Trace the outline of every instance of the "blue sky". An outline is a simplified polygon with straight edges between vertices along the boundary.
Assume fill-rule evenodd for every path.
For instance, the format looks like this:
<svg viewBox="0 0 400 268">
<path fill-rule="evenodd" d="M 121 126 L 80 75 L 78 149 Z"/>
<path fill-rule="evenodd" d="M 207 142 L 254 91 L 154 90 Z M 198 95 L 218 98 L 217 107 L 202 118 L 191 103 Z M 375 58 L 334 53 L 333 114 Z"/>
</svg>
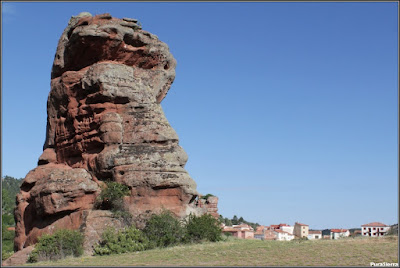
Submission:
<svg viewBox="0 0 400 268">
<path fill-rule="evenodd" d="M 180 143 L 189 156 L 186 169 L 197 183 L 199 193 L 211 193 L 219 197 L 219 211 L 224 217 L 241 216 L 250 221 L 266 224 L 304 222 L 314 229 L 331 228 L 350 228 L 374 221 L 390 224 L 398 222 L 398 2 L 334 3 L 255 2 L 251 3 L 137 3 L 133 2 L 113 3 L 28 3 L 2 2 L 2 176 L 23 177 L 36 166 L 45 138 L 47 97 L 50 90 L 50 73 L 58 40 L 70 17 L 84 11 L 94 14 L 109 13 L 115 17 L 130 17 L 139 19 L 144 29 L 151 32 L 168 44 L 172 53 L 177 60 L 176 78 L 167 96 L 162 103 L 166 116 L 180 137 Z"/>
</svg>

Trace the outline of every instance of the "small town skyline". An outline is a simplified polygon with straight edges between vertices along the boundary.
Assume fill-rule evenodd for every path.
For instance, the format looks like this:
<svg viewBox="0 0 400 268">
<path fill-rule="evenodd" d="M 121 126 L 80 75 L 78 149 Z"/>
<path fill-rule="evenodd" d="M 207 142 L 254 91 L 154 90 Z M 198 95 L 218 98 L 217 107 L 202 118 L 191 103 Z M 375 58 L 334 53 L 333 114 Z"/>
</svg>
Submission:
<svg viewBox="0 0 400 268">
<path fill-rule="evenodd" d="M 379 222 L 373 222 L 364 224 L 357 228 L 346 229 L 338 228 L 334 228 L 319 230 L 313 229 L 307 224 L 295 222 L 293 226 L 284 223 L 269 225 L 258 225 L 255 230 L 250 224 L 243 223 L 228 225 L 221 223 L 223 233 L 231 235 L 238 238 L 245 239 L 276 240 L 289 241 L 295 239 L 307 238 L 308 240 L 325 239 L 339 239 L 352 236 L 353 237 L 359 236 L 366 237 L 384 237 L 392 228 L 398 231 L 398 224 L 389 225 Z"/>
</svg>

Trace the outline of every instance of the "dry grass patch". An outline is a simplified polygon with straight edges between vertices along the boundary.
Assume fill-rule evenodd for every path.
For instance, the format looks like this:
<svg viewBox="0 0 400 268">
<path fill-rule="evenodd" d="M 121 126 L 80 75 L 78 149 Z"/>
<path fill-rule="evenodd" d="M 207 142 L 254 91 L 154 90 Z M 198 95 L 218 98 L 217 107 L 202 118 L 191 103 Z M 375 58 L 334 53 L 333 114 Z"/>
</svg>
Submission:
<svg viewBox="0 0 400 268">
<path fill-rule="evenodd" d="M 292 241 L 275 241 L 241 240 L 232 239 L 225 242 L 220 242 L 178 246 L 162 249 L 154 249 L 140 252 L 106 256 L 71 258 L 54 262 L 41 262 L 30 266 L 147 266 L 369 266 L 370 262 L 384 262 L 393 263 L 398 262 L 398 237 L 394 238 L 352 238 L 337 240 L 323 240 L 298 242 Z"/>
</svg>

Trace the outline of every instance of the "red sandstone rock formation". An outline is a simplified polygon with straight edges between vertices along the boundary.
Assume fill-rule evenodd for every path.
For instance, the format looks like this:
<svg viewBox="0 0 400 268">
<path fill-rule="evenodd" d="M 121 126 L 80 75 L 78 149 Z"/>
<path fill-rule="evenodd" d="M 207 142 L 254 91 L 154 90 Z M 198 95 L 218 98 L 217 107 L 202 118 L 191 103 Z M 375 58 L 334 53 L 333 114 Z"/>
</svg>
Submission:
<svg viewBox="0 0 400 268">
<path fill-rule="evenodd" d="M 142 29 L 135 19 L 117 19 L 105 14 L 93 17 L 87 13 L 82 13 L 70 20 L 59 41 L 51 75 L 51 87 L 47 107 L 47 128 L 43 154 L 39 157 L 38 166 L 27 174 L 17 198 L 15 250 L 19 250 L 35 243 L 41 234 L 49 233 L 58 228 L 80 229 L 86 234 L 85 249 L 89 253 L 94 240 L 98 240 L 103 229 L 107 226 L 120 226 L 109 214 L 92 210 L 103 180 L 109 180 L 119 182 L 128 186 L 132 194 L 123 200 L 136 220 L 164 209 L 170 210 L 180 217 L 184 217 L 190 213 L 201 214 L 208 212 L 207 206 L 198 206 L 196 185 L 184 168 L 188 157 L 178 143 L 178 137 L 165 117 L 160 104 L 174 80 L 176 63 L 167 46 L 154 35 Z M 211 208 L 213 216 L 217 215 L 215 199 Z"/>
<path fill-rule="evenodd" d="M 217 219 L 219 218 L 218 209 L 218 197 L 214 196 L 210 196 L 206 199 L 200 198 L 198 201 L 197 206 L 205 209 L 205 212 L 211 215 Z"/>
</svg>

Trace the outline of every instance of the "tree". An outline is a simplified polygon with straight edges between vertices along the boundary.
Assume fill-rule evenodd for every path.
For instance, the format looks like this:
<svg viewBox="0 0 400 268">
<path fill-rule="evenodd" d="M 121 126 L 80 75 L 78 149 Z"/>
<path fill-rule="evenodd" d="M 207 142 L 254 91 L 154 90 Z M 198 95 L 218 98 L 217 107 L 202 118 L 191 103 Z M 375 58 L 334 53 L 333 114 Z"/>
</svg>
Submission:
<svg viewBox="0 0 400 268">
<path fill-rule="evenodd" d="M 238 217 L 235 215 L 234 215 L 231 221 L 233 225 L 237 225 L 238 223 Z"/>
<path fill-rule="evenodd" d="M 20 189 L 20 186 L 22 182 L 22 179 L 17 179 L 9 176 L 5 176 L 2 180 L 2 214 L 4 214 L 13 215 L 14 211 L 15 205 L 16 196 Z"/>
</svg>

